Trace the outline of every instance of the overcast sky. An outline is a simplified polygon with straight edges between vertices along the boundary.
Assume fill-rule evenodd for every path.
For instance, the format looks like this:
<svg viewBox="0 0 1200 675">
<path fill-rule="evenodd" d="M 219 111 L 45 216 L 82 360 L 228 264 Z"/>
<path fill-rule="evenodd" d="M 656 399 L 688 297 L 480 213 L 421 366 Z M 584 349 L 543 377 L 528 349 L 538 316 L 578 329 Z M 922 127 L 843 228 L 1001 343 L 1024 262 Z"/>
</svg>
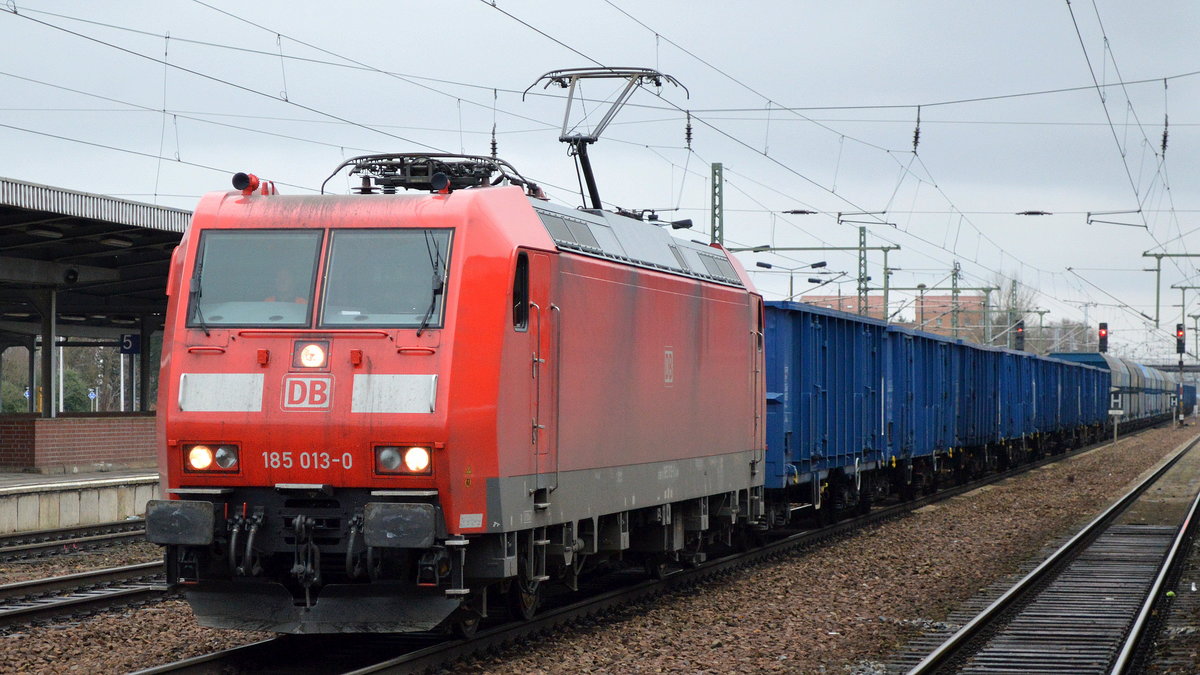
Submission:
<svg viewBox="0 0 1200 675">
<path fill-rule="evenodd" d="M 962 264 L 964 286 L 988 286 L 1003 276 L 1035 290 L 1047 322 L 1071 319 L 1108 320 L 1114 347 L 1142 359 L 1173 352 L 1172 330 L 1181 315 L 1180 292 L 1169 285 L 1200 286 L 1192 258 L 1164 258 L 1162 324 L 1157 331 L 1137 314 L 1154 315 L 1154 260 L 1142 252 L 1200 253 L 1200 135 L 1197 130 L 1200 95 L 1200 5 L 1194 2 L 1036 1 L 976 2 L 635 2 L 631 0 L 390 2 L 24 2 L 5 2 L 0 28 L 5 57 L 0 68 L 0 176 L 190 209 L 205 191 L 228 189 L 230 174 L 245 170 L 276 181 L 283 193 L 310 193 L 346 156 L 429 149 L 487 155 L 494 125 L 500 156 L 543 185 L 557 202 L 580 205 L 573 163 L 557 139 L 564 109 L 562 90 L 535 87 L 523 101 L 521 93 L 547 70 L 598 65 L 656 67 L 687 87 L 638 92 L 592 151 L 602 198 L 611 206 L 660 209 L 665 217 L 694 219 L 693 239 L 709 238 L 710 164 L 724 163 L 727 246 L 857 246 L 857 223 L 838 223 L 838 212 L 881 212 L 841 219 L 869 221 L 869 246 L 900 245 L 888 258 L 894 287 L 948 287 L 953 262 Z M 788 277 L 755 268 L 757 260 L 790 267 L 826 260 L 830 270 L 858 274 L 855 253 L 739 254 L 769 300 L 787 295 Z M 587 86 L 587 125 L 614 87 Z M 1188 292 L 1188 314 L 1200 314 L 1199 290 Z M 882 278 L 880 254 L 870 254 L 873 284 Z M 692 149 L 685 147 L 686 109 L 692 111 Z M 818 215 L 786 215 L 795 208 L 819 211 Z M 1162 148 L 1165 117 L 1170 116 L 1165 155 Z M 911 294 L 896 292 L 894 312 Z M 1045 216 L 1015 216 L 1027 210 L 1052 212 Z M 919 106 L 919 144 L 913 153 Z"/>
</svg>

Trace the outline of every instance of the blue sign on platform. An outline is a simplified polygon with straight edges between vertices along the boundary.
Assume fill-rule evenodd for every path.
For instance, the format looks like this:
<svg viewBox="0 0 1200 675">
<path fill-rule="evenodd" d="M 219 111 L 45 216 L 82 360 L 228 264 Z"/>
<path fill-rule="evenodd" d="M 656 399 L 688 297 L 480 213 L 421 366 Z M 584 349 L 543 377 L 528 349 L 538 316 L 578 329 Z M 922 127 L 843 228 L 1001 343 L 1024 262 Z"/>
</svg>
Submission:
<svg viewBox="0 0 1200 675">
<path fill-rule="evenodd" d="M 140 334 L 122 334 L 121 339 L 120 354 L 140 354 L 141 350 L 140 343 Z"/>
</svg>

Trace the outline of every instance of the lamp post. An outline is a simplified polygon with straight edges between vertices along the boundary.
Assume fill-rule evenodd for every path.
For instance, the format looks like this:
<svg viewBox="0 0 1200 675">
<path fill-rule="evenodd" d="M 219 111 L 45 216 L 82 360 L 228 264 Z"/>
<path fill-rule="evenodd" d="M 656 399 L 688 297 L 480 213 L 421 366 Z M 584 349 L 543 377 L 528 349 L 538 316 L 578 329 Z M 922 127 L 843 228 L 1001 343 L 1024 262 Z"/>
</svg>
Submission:
<svg viewBox="0 0 1200 675">
<path fill-rule="evenodd" d="M 756 266 L 766 269 L 776 269 L 788 272 L 789 282 L 788 295 L 785 300 L 791 301 L 795 298 L 794 284 L 794 275 L 797 271 L 809 269 L 819 269 L 827 267 L 827 261 L 820 261 L 815 263 L 791 267 L 787 267 L 764 262 L 757 262 Z"/>
<path fill-rule="evenodd" d="M 1194 320 L 1195 329 L 1194 332 L 1196 348 L 1195 349 L 1195 353 L 1200 357 L 1200 314 L 1189 314 L 1188 316 Z"/>
<path fill-rule="evenodd" d="M 860 228 L 859 246 L 851 247 L 826 246 L 820 247 L 775 247 L 768 245 L 760 245 L 748 247 L 727 248 L 730 253 L 743 252 L 769 252 L 820 251 L 857 251 L 859 255 L 859 278 L 858 313 L 867 314 L 867 284 L 871 279 L 866 273 L 866 251 L 881 251 L 884 255 L 884 268 L 887 268 L 887 252 L 901 249 L 900 245 L 880 246 L 865 246 L 865 228 Z M 855 222 L 861 222 L 844 220 L 842 216 L 849 214 L 838 213 L 838 223 Z"/>
<path fill-rule="evenodd" d="M 816 286 L 801 292 L 804 293 L 810 291 L 830 283 L 839 283 L 839 301 L 840 299 L 840 282 L 838 280 L 848 275 L 846 271 L 836 272 L 829 271 L 820 273 L 834 276 L 824 279 L 817 277 L 811 277 L 807 278 L 807 282 Z M 840 301 L 839 308 L 840 310 Z"/>
<path fill-rule="evenodd" d="M 1039 331 L 1038 335 L 1039 339 L 1043 344 L 1043 348 L 1045 346 L 1044 327 L 1044 315 L 1050 312 L 1052 310 L 1044 309 L 1035 309 L 1031 312 L 1039 315 Z"/>
<path fill-rule="evenodd" d="M 925 312 L 924 297 L 927 285 L 923 283 L 918 283 L 917 288 L 919 292 L 919 322 L 918 327 L 923 329 L 925 321 Z"/>
</svg>

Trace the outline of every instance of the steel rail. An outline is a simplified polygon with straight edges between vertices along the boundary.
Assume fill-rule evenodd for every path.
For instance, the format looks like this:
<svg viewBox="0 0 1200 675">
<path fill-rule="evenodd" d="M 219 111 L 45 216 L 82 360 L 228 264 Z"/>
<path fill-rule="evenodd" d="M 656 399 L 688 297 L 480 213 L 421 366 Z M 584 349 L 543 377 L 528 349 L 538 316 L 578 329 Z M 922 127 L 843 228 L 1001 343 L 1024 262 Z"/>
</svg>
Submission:
<svg viewBox="0 0 1200 675">
<path fill-rule="evenodd" d="M 101 569 L 66 575 L 11 583 L 0 585 L 0 603 L 6 603 L 17 600 L 43 596 L 67 590 L 74 590 L 153 576 L 163 576 L 163 561 L 155 561 L 113 568 Z"/>
<path fill-rule="evenodd" d="M 1119 675 L 1128 672 L 1134 655 L 1141 644 L 1150 619 L 1162 597 L 1160 593 L 1169 575 L 1179 561 L 1185 549 L 1184 544 L 1192 537 L 1197 511 L 1200 506 L 1200 491 L 1192 502 L 1187 515 L 1167 554 L 1165 561 L 1154 581 L 1131 629 L 1128 637 L 1110 671 L 1110 675 Z"/>
<path fill-rule="evenodd" d="M 151 562 L 43 579 L 0 585 L 0 626 L 23 624 L 55 617 L 93 611 L 120 604 L 161 596 L 167 592 L 162 562 Z"/>
<path fill-rule="evenodd" d="M 281 636 L 243 645 L 141 670 L 134 671 L 129 675 L 159 675 L 167 673 L 186 673 L 223 672 L 217 668 L 225 664 L 254 660 L 270 650 L 277 648 L 284 638 Z"/>
<path fill-rule="evenodd" d="M 1200 436 L 1188 443 L 1151 475 L 1129 491 L 1086 525 L 1069 540 L 940 645 L 908 671 L 908 675 L 928 675 L 947 665 L 967 643 L 978 636 L 1006 611 L 1011 608 L 1031 590 L 1050 577 L 1064 561 L 1083 550 L 1090 541 L 1118 515 L 1125 510 L 1200 442 Z"/>
<path fill-rule="evenodd" d="M 69 552 L 78 547 L 89 548 L 144 537 L 144 519 L 138 518 L 123 521 L 37 531 L 7 534 L 0 537 L 0 560 L 11 560 L 48 555 L 60 552 Z"/>
</svg>

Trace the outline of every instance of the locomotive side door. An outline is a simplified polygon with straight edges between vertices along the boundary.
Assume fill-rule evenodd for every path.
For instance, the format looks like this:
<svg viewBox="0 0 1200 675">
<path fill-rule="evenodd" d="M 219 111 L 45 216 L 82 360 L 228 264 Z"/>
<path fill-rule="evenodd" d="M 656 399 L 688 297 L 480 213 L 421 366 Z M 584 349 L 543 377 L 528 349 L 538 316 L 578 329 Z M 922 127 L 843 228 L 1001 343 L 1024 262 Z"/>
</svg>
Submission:
<svg viewBox="0 0 1200 675">
<path fill-rule="evenodd" d="M 540 508 L 547 508 L 551 493 L 557 488 L 558 472 L 557 443 L 558 439 L 559 351 L 559 338 L 561 331 L 561 310 L 553 301 L 554 260 L 550 254 L 530 251 L 529 256 L 529 334 L 531 359 L 531 448 L 535 469 L 534 503 Z"/>
</svg>

